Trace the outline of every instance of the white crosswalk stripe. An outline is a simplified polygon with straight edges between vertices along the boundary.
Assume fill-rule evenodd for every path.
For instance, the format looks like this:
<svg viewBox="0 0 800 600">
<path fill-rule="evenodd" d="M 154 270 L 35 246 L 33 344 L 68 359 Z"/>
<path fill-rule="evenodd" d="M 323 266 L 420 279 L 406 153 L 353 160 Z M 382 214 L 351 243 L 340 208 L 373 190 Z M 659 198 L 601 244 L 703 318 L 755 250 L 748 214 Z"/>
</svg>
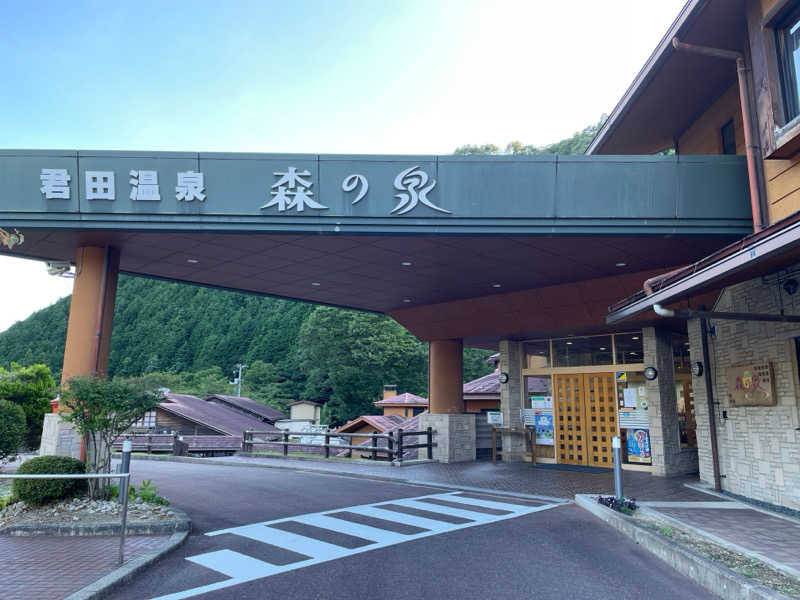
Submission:
<svg viewBox="0 0 800 600">
<path fill-rule="evenodd" d="M 514 503 L 514 499 L 490 500 L 457 495 L 458 491 L 411 498 L 405 498 L 320 512 L 230 528 L 207 533 L 207 537 L 228 533 L 263 543 L 309 557 L 284 565 L 277 565 L 228 549 L 218 550 L 186 558 L 191 562 L 227 576 L 226 580 L 159 597 L 152 600 L 181 600 L 223 588 L 316 564 L 404 542 L 530 514 L 559 506 L 554 503 L 538 505 Z M 298 523 L 319 528 L 324 531 L 315 530 L 315 534 L 324 536 L 327 530 L 334 539 L 336 534 L 345 534 L 363 539 L 370 543 L 355 548 L 351 548 L 270 526 L 290 522 Z M 370 519 L 375 518 L 397 524 L 413 526 L 424 530 L 417 533 L 403 533 L 380 528 L 379 521 L 369 521 L 375 526 L 331 516 L 344 511 Z M 392 510 L 389 504 L 440 515 L 444 518 L 456 517 L 467 522 L 456 523 Z M 421 501 L 427 498 L 458 504 L 459 508 Z M 479 508 L 509 511 L 505 514 L 483 513 Z"/>
</svg>

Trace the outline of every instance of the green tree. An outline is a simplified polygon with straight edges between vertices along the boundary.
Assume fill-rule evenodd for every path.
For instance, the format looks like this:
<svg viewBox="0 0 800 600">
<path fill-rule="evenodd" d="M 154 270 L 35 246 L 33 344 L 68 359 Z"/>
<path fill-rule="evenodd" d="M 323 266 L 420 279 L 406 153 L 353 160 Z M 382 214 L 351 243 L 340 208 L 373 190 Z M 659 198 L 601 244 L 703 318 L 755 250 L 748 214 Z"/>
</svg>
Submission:
<svg viewBox="0 0 800 600">
<path fill-rule="evenodd" d="M 0 400 L 0 466 L 6 459 L 15 457 L 20 448 L 26 432 L 26 420 L 24 411 L 21 407 L 11 402 L 4 400 Z"/>
<path fill-rule="evenodd" d="M 454 151 L 454 154 L 459 155 L 473 155 L 500 154 L 500 148 L 493 144 L 483 144 L 481 145 L 465 145 L 461 146 Z"/>
<path fill-rule="evenodd" d="M 101 379 L 96 377 L 76 377 L 68 380 L 68 385 L 61 389 L 61 402 L 69 412 L 62 413 L 62 418 L 73 424 L 74 428 L 85 440 L 87 447 L 87 468 L 90 473 L 106 473 L 110 471 L 113 441 L 149 410 L 153 409 L 164 398 L 159 392 L 147 390 L 143 386 L 126 381 Z M 108 480 L 89 480 L 90 495 L 94 498 L 102 498 L 107 496 Z"/>
<path fill-rule="evenodd" d="M 50 370 L 45 364 L 35 364 L 26 367 L 13 362 L 9 371 L 0 367 L 0 400 L 7 400 L 21 407 L 24 412 L 26 421 L 26 434 L 24 442 L 30 448 L 37 448 L 40 444 L 44 415 L 51 410 L 50 402 L 55 396 L 55 384 Z"/>
</svg>

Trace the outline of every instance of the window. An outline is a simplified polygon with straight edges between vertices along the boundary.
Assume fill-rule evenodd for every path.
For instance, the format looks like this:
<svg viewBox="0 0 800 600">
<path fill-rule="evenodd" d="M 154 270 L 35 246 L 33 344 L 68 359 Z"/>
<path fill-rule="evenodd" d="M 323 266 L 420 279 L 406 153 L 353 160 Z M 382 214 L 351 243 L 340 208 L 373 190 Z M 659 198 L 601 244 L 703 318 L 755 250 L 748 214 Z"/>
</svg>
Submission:
<svg viewBox="0 0 800 600">
<path fill-rule="evenodd" d="M 156 410 L 152 410 L 146 412 L 143 417 L 132 424 L 131 428 L 144 428 L 151 429 L 156 426 Z"/>
<path fill-rule="evenodd" d="M 731 120 L 721 127 L 722 153 L 731 155 L 736 154 L 736 144 L 734 126 L 733 120 Z"/>
<path fill-rule="evenodd" d="M 782 91 L 785 124 L 800 115 L 800 89 L 797 84 L 800 78 L 800 7 L 798 7 L 775 28 L 779 67 Z"/>
</svg>

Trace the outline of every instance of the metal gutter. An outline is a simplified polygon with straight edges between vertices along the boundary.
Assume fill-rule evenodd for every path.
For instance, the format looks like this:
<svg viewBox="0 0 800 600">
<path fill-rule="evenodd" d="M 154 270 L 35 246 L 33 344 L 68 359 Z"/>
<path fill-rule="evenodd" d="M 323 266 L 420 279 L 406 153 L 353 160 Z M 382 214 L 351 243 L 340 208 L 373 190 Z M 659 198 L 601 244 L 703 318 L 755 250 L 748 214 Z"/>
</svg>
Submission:
<svg viewBox="0 0 800 600">
<path fill-rule="evenodd" d="M 800 242 L 800 221 L 794 220 L 790 224 L 766 236 L 756 234 L 756 239 L 749 243 L 713 262 L 708 263 L 691 274 L 668 284 L 659 290 L 639 298 L 628 304 L 610 313 L 606 318 L 606 324 L 614 324 L 651 309 L 654 304 L 665 305 L 702 286 L 731 275 L 756 264 L 767 258 L 772 254 L 796 245 Z"/>
<path fill-rule="evenodd" d="M 657 68 L 674 50 L 672 43 L 672 38 L 678 35 L 681 29 L 695 18 L 710 0 L 689 0 L 684 6 L 679 14 L 622 97 L 586 149 L 585 154 L 595 154 L 615 129 L 618 122 L 628 111 L 632 102 L 642 93 L 656 73 Z"/>
</svg>

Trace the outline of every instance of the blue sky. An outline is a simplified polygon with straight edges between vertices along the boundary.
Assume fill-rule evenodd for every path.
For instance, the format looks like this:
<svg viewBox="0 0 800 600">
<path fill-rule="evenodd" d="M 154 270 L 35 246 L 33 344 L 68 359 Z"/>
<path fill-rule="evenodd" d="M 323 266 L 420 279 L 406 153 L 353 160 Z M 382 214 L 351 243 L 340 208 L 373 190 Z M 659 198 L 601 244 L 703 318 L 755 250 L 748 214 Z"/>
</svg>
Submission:
<svg viewBox="0 0 800 600">
<path fill-rule="evenodd" d="M 0 27 L 0 148 L 161 150 L 381 154 L 445 154 L 466 143 L 494 143 L 501 147 L 513 140 L 543 145 L 566 137 L 610 112 L 682 7 L 682 0 L 361 0 L 298 1 L 185 0 L 89 1 L 2 0 Z M 14 283 L 15 294 L 0 295 L 0 331 L 71 291 L 71 281 L 47 276 L 41 263 L 0 257 L 0 279 Z"/>
<path fill-rule="evenodd" d="M 447 0 L 250 2 L 186 1 L 88 2 L 5 0 L 0 52 L 4 58 L 4 85 L 0 94 L 0 127 L 4 147 L 375 153 L 447 153 L 464 143 L 523 141 L 542 145 L 566 136 L 608 113 L 680 8 L 676 0 L 586 2 L 496 1 Z"/>
</svg>

